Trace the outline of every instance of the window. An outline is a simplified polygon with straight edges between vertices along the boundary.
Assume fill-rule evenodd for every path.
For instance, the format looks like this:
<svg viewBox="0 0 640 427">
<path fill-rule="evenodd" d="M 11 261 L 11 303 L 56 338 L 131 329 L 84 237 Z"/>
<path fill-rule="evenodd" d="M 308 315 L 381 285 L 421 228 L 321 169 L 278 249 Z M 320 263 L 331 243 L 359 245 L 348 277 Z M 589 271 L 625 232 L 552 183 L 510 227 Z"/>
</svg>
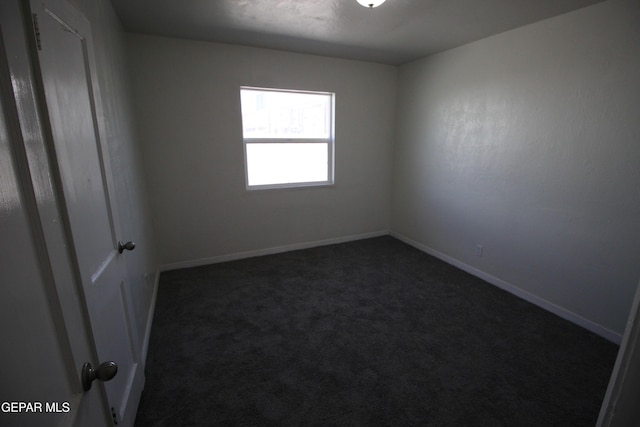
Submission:
<svg viewBox="0 0 640 427">
<path fill-rule="evenodd" d="M 333 184 L 334 143 L 333 118 L 334 94 L 332 93 L 241 87 L 241 101 L 246 181 L 248 189 L 259 189 L 326 185 Z"/>
</svg>

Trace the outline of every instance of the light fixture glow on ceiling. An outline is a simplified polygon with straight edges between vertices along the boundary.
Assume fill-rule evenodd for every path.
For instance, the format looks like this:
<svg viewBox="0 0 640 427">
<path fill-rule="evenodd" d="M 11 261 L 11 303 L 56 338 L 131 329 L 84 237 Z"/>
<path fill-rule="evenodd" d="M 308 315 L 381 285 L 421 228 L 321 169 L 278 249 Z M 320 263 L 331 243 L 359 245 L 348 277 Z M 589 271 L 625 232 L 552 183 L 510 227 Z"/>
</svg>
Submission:
<svg viewBox="0 0 640 427">
<path fill-rule="evenodd" d="M 357 0 L 358 3 L 363 6 L 368 8 L 372 8 L 380 6 L 381 4 L 385 2 L 385 0 Z"/>
</svg>

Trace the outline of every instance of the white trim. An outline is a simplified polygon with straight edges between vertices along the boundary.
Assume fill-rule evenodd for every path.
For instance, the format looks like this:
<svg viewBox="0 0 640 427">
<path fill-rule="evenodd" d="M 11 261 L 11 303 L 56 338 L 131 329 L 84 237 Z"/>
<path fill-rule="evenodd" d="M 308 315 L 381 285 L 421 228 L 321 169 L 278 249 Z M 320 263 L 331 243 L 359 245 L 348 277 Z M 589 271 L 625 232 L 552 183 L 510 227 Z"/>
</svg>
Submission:
<svg viewBox="0 0 640 427">
<path fill-rule="evenodd" d="M 159 267 L 160 272 L 177 269 L 195 267 L 212 264 L 236 260 L 259 256 L 275 254 L 297 250 L 348 242 L 389 235 L 389 230 L 379 231 L 314 241 L 261 249 L 235 253 L 186 261 L 164 264 Z"/>
<path fill-rule="evenodd" d="M 255 191 L 265 190 L 286 189 L 302 188 L 315 187 L 331 187 L 335 185 L 333 181 L 311 181 L 309 182 L 299 182 L 289 183 L 273 184 L 255 185 L 249 186 L 247 185 L 246 190 L 250 192 Z"/>
<path fill-rule="evenodd" d="M 141 360 L 143 368 L 146 366 L 146 363 L 149 345 L 152 326 L 156 305 L 158 290 L 159 281 L 161 270 L 158 268 L 155 273 L 152 295 L 150 303 L 147 317 L 146 326 L 141 352 Z"/>
<path fill-rule="evenodd" d="M 632 417 L 638 419 L 637 393 L 640 383 L 640 379 L 638 365 L 640 361 L 640 283 L 639 283 L 627 322 L 623 338 L 601 408 L 596 426 L 600 427 L 619 426 L 632 422 Z"/>
<path fill-rule="evenodd" d="M 266 144 L 270 143 L 274 144 L 293 143 L 316 144 L 324 144 L 331 143 L 331 137 L 323 138 L 292 138 L 244 138 L 245 145 L 246 144 L 264 143 Z"/>
<path fill-rule="evenodd" d="M 420 250 L 479 278 L 491 284 L 563 318 L 596 334 L 616 344 L 620 344 L 622 339 L 621 335 L 605 327 L 531 293 L 503 280 L 491 275 L 452 257 L 427 246 L 411 239 L 399 233 L 391 231 L 390 235 Z"/>
<path fill-rule="evenodd" d="M 620 426 L 632 422 L 640 417 L 637 402 L 637 393 L 640 383 L 639 369 L 640 355 L 640 282 L 635 295 L 620 348 L 602 404 L 596 425 L 598 427 Z"/>
<path fill-rule="evenodd" d="M 333 95 L 334 92 L 323 91 L 311 90 L 306 90 L 286 88 L 261 87 L 253 86 L 249 86 L 243 85 L 239 88 L 249 91 L 263 92 L 267 91 L 276 92 L 282 92 L 299 93 L 315 95 Z"/>
</svg>

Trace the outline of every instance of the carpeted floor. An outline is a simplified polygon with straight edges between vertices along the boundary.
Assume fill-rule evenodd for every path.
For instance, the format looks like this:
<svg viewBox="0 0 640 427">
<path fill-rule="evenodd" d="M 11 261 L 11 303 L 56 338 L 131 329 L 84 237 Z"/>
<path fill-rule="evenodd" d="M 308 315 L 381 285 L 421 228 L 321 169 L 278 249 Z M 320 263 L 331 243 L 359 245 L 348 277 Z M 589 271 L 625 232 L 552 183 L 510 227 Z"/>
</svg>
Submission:
<svg viewBox="0 0 640 427">
<path fill-rule="evenodd" d="M 136 421 L 136 426 L 212 426 L 217 425 L 354 426 L 594 426 L 617 352 L 618 346 L 388 236 L 360 241 L 163 273 L 160 282 L 146 370 L 146 383 Z"/>
</svg>

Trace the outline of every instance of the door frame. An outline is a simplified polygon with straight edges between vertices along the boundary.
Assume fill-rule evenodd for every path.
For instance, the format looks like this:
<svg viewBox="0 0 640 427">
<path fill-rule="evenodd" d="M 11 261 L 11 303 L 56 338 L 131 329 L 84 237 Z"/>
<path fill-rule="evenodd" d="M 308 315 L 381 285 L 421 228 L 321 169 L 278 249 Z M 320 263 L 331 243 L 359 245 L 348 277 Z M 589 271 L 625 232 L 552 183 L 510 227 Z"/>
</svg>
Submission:
<svg viewBox="0 0 640 427">
<path fill-rule="evenodd" d="M 637 425 L 640 420 L 640 410 L 637 405 L 638 393 L 640 389 L 640 283 L 639 281 L 631 308 L 623 338 L 601 408 L 597 422 L 597 427 L 607 427 Z"/>
</svg>

